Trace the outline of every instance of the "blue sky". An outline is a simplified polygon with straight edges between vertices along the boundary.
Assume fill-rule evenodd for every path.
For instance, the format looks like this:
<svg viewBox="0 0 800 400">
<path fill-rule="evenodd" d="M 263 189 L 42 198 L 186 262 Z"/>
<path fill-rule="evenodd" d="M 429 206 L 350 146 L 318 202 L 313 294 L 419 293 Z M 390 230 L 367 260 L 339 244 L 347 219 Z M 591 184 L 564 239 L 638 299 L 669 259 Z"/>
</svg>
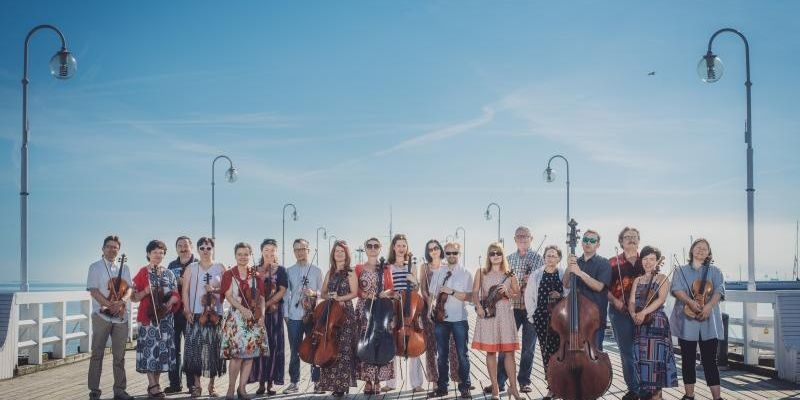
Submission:
<svg viewBox="0 0 800 400">
<path fill-rule="evenodd" d="M 299 221 L 287 221 L 286 238 L 313 237 L 318 226 L 355 244 L 371 236 L 387 235 L 391 205 L 395 232 L 406 232 L 418 253 L 429 237 L 443 238 L 464 226 L 470 268 L 496 234 L 496 221 L 482 218 L 489 202 L 502 205 L 502 234 L 511 245 L 515 225 L 531 225 L 537 242 L 564 243 L 564 166 L 556 160 L 557 183 L 544 183 L 542 172 L 550 155 L 562 153 L 571 161 L 572 213 L 583 229 L 593 227 L 603 235 L 600 252 L 610 256 L 618 230 L 627 224 L 639 227 L 645 242 L 679 254 L 691 235 L 709 237 L 717 262 L 729 279 L 738 279 L 740 264 L 746 279 L 744 51 L 736 36 L 720 35 L 713 47 L 727 68 L 717 84 L 702 84 L 694 71 L 712 33 L 723 26 L 740 29 L 751 44 L 755 162 L 757 277 L 791 275 L 795 221 L 800 215 L 800 172 L 797 103 L 800 38 L 795 19 L 800 7 L 796 2 L 492 2 L 458 1 L 402 2 L 210 2 L 74 3 L 36 1 L 3 3 L 0 21 L 0 101 L 0 253 L 6 255 L 0 266 L 4 282 L 18 280 L 21 75 L 24 36 L 37 23 L 59 25 L 78 61 L 78 75 L 64 82 L 50 78 L 46 64 L 59 44 L 50 32 L 39 32 L 30 47 L 30 280 L 76 282 L 84 281 L 87 265 L 98 257 L 103 236 L 117 232 L 133 264 L 143 265 L 145 243 L 155 237 L 172 244 L 176 235 L 210 236 L 210 164 L 215 155 L 228 154 L 240 172 L 235 184 L 224 182 L 224 164 L 217 164 L 217 259 L 232 264 L 234 242 L 281 238 L 281 207 L 288 201 L 297 205 Z"/>
</svg>

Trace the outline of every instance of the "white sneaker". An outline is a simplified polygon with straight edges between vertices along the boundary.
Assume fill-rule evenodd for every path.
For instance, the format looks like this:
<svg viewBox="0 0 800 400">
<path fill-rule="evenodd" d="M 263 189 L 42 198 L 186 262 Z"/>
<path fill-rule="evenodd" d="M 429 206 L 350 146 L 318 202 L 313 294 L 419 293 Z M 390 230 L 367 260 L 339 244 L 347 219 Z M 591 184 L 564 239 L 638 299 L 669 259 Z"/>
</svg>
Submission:
<svg viewBox="0 0 800 400">
<path fill-rule="evenodd" d="M 299 389 L 297 383 L 290 383 L 283 391 L 284 395 L 285 394 L 295 393 L 299 391 Z"/>
</svg>

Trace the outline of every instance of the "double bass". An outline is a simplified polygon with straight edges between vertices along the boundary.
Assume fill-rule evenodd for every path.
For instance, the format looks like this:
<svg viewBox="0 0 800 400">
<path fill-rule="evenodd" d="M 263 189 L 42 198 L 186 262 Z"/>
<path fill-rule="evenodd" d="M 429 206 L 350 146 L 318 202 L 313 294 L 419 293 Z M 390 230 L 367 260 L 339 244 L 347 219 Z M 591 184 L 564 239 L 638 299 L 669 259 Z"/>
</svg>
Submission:
<svg viewBox="0 0 800 400">
<path fill-rule="evenodd" d="M 339 334 L 346 319 L 346 310 L 339 302 L 331 297 L 318 304 L 314 310 L 313 315 L 314 326 L 311 334 L 304 337 L 299 348 L 299 358 L 305 362 L 318 367 L 328 366 L 336 361 L 339 356 Z M 347 278 L 347 270 L 334 273 L 335 282 L 334 287 L 338 288 L 342 280 Z"/>
<path fill-rule="evenodd" d="M 553 307 L 550 326 L 560 337 L 559 349 L 550 359 L 546 375 L 547 381 L 555 397 L 567 400 L 584 400 L 600 398 L 611 385 L 612 375 L 611 364 L 607 353 L 598 350 L 595 343 L 597 330 L 600 326 L 599 308 L 579 291 L 576 274 L 571 274 L 569 294 Z M 573 219 L 568 223 L 570 230 L 568 243 L 571 255 L 575 255 L 575 249 L 577 242 L 577 222 Z"/>
<path fill-rule="evenodd" d="M 377 269 L 378 275 L 376 296 L 365 300 L 364 307 L 367 321 L 365 331 L 357 344 L 357 358 L 368 364 L 379 365 L 385 365 L 392 361 L 396 352 L 395 342 L 391 331 L 394 318 L 394 303 L 389 299 L 377 297 L 383 290 L 383 280 L 385 265 L 385 260 L 382 256 Z"/>
<path fill-rule="evenodd" d="M 395 324 L 393 333 L 396 346 L 396 355 L 406 357 L 418 357 L 426 351 L 425 342 L 420 319 L 425 310 L 424 301 L 419 293 L 411 290 L 411 284 L 409 281 L 405 288 L 401 293 L 400 300 L 395 300 L 397 320 Z M 412 264 L 416 261 L 409 252 L 406 256 L 408 274 L 412 273 Z"/>
<path fill-rule="evenodd" d="M 206 326 L 210 323 L 213 326 L 217 326 L 220 322 L 220 316 L 216 310 L 217 298 L 213 293 L 206 291 L 206 292 L 201 299 L 201 304 L 203 308 L 203 311 L 198 320 L 202 326 Z M 211 280 L 211 275 L 207 271 L 204 278 L 205 285 L 209 285 Z"/>
<path fill-rule="evenodd" d="M 118 260 L 120 266 L 119 267 L 118 274 L 116 278 L 113 277 L 109 279 L 108 284 L 109 294 L 106 299 L 110 302 L 117 302 L 122 300 L 129 287 L 128 283 L 122 279 L 122 275 L 124 264 L 128 261 L 124 252 Z M 101 313 L 111 317 L 120 317 L 126 312 L 126 308 L 124 306 L 116 313 L 111 312 L 109 308 L 102 308 Z"/>
</svg>

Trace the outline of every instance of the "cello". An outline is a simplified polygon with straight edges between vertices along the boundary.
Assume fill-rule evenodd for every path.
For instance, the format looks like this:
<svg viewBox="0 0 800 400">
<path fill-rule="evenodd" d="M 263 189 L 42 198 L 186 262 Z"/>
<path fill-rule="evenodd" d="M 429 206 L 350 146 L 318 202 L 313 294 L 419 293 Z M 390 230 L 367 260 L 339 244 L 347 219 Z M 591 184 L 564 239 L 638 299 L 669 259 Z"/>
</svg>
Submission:
<svg viewBox="0 0 800 400">
<path fill-rule="evenodd" d="M 385 259 L 381 257 L 377 271 L 378 275 L 376 294 L 370 299 L 365 299 L 364 306 L 367 321 L 364 333 L 357 343 L 357 358 L 368 364 L 379 365 L 385 365 L 392 361 L 396 352 L 396 347 L 391 331 L 391 325 L 394 319 L 394 303 L 389 299 L 377 297 L 383 290 L 383 278 L 385 266 Z"/>
<path fill-rule="evenodd" d="M 339 333 L 346 318 L 346 310 L 338 301 L 331 298 L 334 293 L 329 293 L 329 298 L 318 304 L 313 313 L 313 329 L 310 335 L 306 335 L 299 346 L 299 358 L 305 362 L 318 367 L 329 366 L 339 358 Z M 347 278 L 347 270 L 334 273 L 335 282 L 333 287 L 338 288 L 342 280 Z"/>
<path fill-rule="evenodd" d="M 108 284 L 109 294 L 107 298 L 108 302 L 118 302 L 122 299 L 129 288 L 128 283 L 122 279 L 122 274 L 124 265 L 127 260 L 126 254 L 125 256 L 124 252 L 118 260 L 120 265 L 117 278 L 109 278 Z M 121 317 L 126 311 L 126 307 L 123 307 L 115 313 L 111 312 L 109 308 L 102 308 L 101 313 L 111 317 Z"/>
<path fill-rule="evenodd" d="M 400 300 L 396 300 L 396 314 L 398 317 L 394 329 L 394 336 L 396 347 L 396 355 L 406 357 L 417 357 L 424 353 L 426 349 L 420 319 L 423 312 L 425 312 L 424 301 L 419 293 L 411 290 L 411 283 L 408 282 L 405 289 L 401 292 Z M 410 253 L 406 255 L 408 273 L 412 274 L 412 263 L 416 263 L 416 259 L 412 260 L 412 256 Z"/>
<path fill-rule="evenodd" d="M 594 342 L 600 325 L 599 308 L 579 291 L 576 274 L 570 274 L 570 293 L 553 307 L 550 323 L 550 328 L 559 335 L 560 341 L 559 348 L 550 360 L 546 375 L 547 381 L 555 397 L 567 400 L 584 400 L 600 398 L 611 385 L 612 373 L 610 360 L 607 353 L 598 350 Z M 568 224 L 570 229 L 568 239 L 571 255 L 575 255 L 575 249 L 577 242 L 577 223 L 573 218 Z"/>
</svg>

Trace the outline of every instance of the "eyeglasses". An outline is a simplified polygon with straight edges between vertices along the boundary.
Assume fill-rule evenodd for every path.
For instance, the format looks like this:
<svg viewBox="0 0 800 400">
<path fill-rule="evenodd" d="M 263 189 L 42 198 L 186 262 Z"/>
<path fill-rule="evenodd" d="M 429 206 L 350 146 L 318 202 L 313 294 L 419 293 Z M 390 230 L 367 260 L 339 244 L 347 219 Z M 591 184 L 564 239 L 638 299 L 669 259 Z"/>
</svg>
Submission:
<svg viewBox="0 0 800 400">
<path fill-rule="evenodd" d="M 381 248 L 380 244 L 374 243 L 369 243 L 365 245 L 365 248 L 371 250 L 376 250 Z"/>
<path fill-rule="evenodd" d="M 499 251 L 492 251 L 488 253 L 490 257 L 497 256 L 503 256 L 503 253 Z"/>
<path fill-rule="evenodd" d="M 628 240 L 639 239 L 639 236 L 637 235 L 624 235 L 623 238 L 624 239 Z"/>
<path fill-rule="evenodd" d="M 515 239 L 520 239 L 518 240 L 527 239 L 531 239 L 532 237 L 528 235 L 514 235 Z"/>
<path fill-rule="evenodd" d="M 598 238 L 590 237 L 586 237 L 586 236 L 582 238 L 583 243 L 587 243 L 595 244 L 599 242 L 599 240 Z"/>
<path fill-rule="evenodd" d="M 439 248 L 435 246 L 433 247 L 431 247 L 427 249 L 430 252 L 437 250 L 439 250 Z"/>
<path fill-rule="evenodd" d="M 199 247 L 198 249 L 201 251 L 210 251 L 214 248 L 212 247 Z"/>
<path fill-rule="evenodd" d="M 302 251 L 300 252 L 304 251 L 308 251 L 310 249 L 308 248 L 295 248 L 293 249 L 295 252 Z"/>
<path fill-rule="evenodd" d="M 448 256 L 455 256 L 459 255 L 459 252 L 457 251 L 455 252 L 446 252 L 444 253 Z"/>
</svg>

